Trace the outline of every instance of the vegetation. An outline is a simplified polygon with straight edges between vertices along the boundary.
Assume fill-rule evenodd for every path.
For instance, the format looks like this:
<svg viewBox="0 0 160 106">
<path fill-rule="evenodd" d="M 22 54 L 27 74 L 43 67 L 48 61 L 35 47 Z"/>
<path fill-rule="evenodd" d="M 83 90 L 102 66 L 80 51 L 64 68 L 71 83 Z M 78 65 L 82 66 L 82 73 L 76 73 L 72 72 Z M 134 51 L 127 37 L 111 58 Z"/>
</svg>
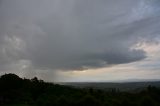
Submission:
<svg viewBox="0 0 160 106">
<path fill-rule="evenodd" d="M 0 77 L 0 106 L 160 106 L 160 88 L 155 87 L 151 86 L 148 86 L 148 88 L 143 90 L 139 92 L 120 92 L 119 90 L 113 89 L 111 91 L 107 91 L 89 88 L 74 88 L 69 86 L 65 86 L 51 83 L 47 83 L 41 80 L 38 80 L 36 77 L 32 79 L 23 79 L 14 74 L 5 74 Z"/>
</svg>

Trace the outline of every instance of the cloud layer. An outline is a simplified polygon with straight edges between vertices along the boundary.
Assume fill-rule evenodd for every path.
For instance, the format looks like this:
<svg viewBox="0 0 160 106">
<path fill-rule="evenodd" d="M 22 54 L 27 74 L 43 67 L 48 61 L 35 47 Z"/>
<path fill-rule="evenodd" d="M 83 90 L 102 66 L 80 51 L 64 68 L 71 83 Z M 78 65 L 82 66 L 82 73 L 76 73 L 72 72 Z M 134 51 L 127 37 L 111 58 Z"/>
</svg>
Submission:
<svg viewBox="0 0 160 106">
<path fill-rule="evenodd" d="M 160 23 L 160 6 L 159 8 L 160 3 L 159 0 L 120 0 L 122 1 L 114 0 L 44 0 L 1 0 L 0 5 L 0 23 L 1 21 L 0 29 L 0 71 L 21 70 L 25 68 L 29 69 L 31 68 L 35 70 L 80 70 L 88 68 L 97 68 L 121 64 L 125 64 L 141 60 L 147 57 L 146 52 L 142 49 L 138 49 L 134 48 L 134 46 L 145 39 L 154 42 L 154 38 L 159 39 L 160 37 L 160 29 L 159 31 Z"/>
</svg>

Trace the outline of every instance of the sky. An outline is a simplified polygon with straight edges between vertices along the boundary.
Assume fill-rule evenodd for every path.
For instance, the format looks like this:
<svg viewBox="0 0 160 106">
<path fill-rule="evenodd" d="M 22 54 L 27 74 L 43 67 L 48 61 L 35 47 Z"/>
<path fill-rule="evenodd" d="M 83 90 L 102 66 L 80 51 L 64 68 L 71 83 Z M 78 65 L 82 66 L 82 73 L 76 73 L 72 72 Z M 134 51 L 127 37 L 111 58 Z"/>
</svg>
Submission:
<svg viewBox="0 0 160 106">
<path fill-rule="evenodd" d="M 46 81 L 55 82 L 86 82 L 117 81 L 154 80 L 160 79 L 160 11 L 160 0 L 0 0 L 0 74 L 9 73 L 14 73 L 22 77 L 31 78 L 35 76 Z"/>
</svg>

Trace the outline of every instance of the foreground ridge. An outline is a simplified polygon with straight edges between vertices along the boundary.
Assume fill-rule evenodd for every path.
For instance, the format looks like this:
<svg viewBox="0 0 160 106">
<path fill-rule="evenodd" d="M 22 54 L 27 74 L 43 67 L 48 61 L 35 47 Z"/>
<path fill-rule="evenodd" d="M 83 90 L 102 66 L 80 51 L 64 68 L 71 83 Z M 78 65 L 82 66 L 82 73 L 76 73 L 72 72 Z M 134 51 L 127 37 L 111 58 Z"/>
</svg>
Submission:
<svg viewBox="0 0 160 106">
<path fill-rule="evenodd" d="M 21 78 L 14 74 L 11 73 L 3 75 L 0 78 L 0 105 L 3 106 L 160 106 L 160 88 L 152 86 L 149 86 L 140 91 L 136 92 L 124 92 L 117 90 L 119 89 L 114 89 L 114 88 L 108 91 L 104 90 L 89 88 L 88 87 L 84 88 L 78 88 L 72 87 L 68 85 L 62 85 L 51 83 L 45 82 L 42 80 L 40 80 L 36 77 L 35 77 L 31 79 Z"/>
</svg>

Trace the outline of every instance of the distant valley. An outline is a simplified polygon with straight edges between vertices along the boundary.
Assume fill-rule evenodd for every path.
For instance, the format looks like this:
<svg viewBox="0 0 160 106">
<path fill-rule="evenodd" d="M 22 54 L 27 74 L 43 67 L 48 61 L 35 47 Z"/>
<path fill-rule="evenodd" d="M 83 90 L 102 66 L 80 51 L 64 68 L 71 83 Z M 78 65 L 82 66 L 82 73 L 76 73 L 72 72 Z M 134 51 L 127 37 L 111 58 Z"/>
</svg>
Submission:
<svg viewBox="0 0 160 106">
<path fill-rule="evenodd" d="M 121 83 L 123 82 L 119 83 L 105 82 L 71 82 L 61 83 L 59 84 L 66 85 L 67 85 L 80 88 L 92 88 L 97 89 L 110 90 L 114 88 L 115 89 L 122 91 L 133 91 L 138 90 L 136 91 L 142 90 L 148 87 L 149 86 L 153 86 L 160 87 L 160 81 L 149 81 L 145 82 L 145 81 L 143 82 L 125 82 Z"/>
</svg>

